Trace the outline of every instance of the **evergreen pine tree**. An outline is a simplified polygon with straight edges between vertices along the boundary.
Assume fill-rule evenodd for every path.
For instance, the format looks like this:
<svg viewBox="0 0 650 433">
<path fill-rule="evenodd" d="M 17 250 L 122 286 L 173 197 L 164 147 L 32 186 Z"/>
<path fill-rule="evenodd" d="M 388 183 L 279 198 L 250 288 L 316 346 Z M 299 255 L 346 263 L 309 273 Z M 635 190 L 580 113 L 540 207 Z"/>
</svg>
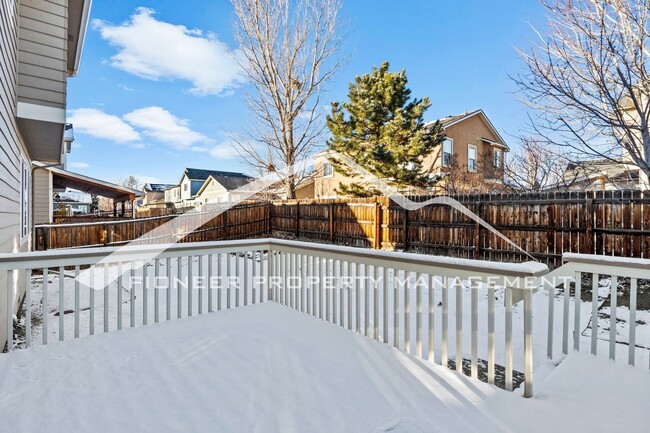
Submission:
<svg viewBox="0 0 650 433">
<path fill-rule="evenodd" d="M 439 122 L 425 126 L 423 118 L 424 111 L 431 105 L 428 98 L 412 99 L 405 71 L 397 72 L 389 72 L 389 62 L 384 62 L 379 68 L 373 67 L 372 73 L 356 77 L 354 82 L 349 85 L 348 102 L 333 102 L 331 113 L 327 117 L 327 125 L 332 135 L 327 143 L 328 149 L 348 156 L 369 172 L 391 185 L 402 189 L 407 187 L 426 188 L 431 186 L 436 182 L 429 174 L 422 171 L 422 161 L 445 137 Z M 340 183 L 337 192 L 342 195 L 365 197 L 381 194 L 380 192 L 354 182 L 349 184 Z M 335 158 L 331 158 L 331 162 L 336 170 L 344 175 L 353 177 L 357 175 L 347 166 Z"/>
</svg>

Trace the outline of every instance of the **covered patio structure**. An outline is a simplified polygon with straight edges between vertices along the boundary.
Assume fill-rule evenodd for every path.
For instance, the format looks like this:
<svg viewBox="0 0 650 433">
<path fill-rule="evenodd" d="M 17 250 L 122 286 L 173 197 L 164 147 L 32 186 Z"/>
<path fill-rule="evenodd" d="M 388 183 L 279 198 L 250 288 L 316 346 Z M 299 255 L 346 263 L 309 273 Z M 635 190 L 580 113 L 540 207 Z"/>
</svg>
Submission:
<svg viewBox="0 0 650 433">
<path fill-rule="evenodd" d="M 53 193 L 64 191 L 68 188 L 82 192 L 107 198 L 113 200 L 113 217 L 125 216 L 127 205 L 132 209 L 134 209 L 136 199 L 143 197 L 145 193 L 137 190 L 56 167 L 45 167 L 35 169 L 34 176 L 34 223 L 53 223 Z M 134 212 L 130 213 L 135 216 Z"/>
</svg>

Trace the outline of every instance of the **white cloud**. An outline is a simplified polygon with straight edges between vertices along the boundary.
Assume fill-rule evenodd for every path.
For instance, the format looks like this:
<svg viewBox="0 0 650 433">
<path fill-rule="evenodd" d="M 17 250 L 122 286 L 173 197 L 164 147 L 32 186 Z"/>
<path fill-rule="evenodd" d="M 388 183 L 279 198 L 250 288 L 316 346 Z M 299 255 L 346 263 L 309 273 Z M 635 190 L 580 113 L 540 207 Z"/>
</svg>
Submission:
<svg viewBox="0 0 650 433">
<path fill-rule="evenodd" d="M 203 152 L 207 153 L 216 158 L 223 159 L 232 159 L 240 156 L 236 148 L 234 143 L 222 143 L 217 145 L 207 146 L 198 146 L 192 147 L 192 150 L 198 152 Z"/>
<path fill-rule="evenodd" d="M 140 134 L 129 125 L 117 116 L 108 114 L 100 110 L 92 108 L 78 108 L 70 111 L 67 121 L 73 124 L 75 132 L 83 133 L 98 138 L 105 139 L 121 143 L 132 143 L 140 140 Z"/>
<path fill-rule="evenodd" d="M 118 53 L 111 57 L 110 62 L 112 66 L 145 79 L 155 80 L 168 79 L 178 79 L 190 81 L 193 86 L 189 91 L 198 95 L 221 94 L 226 93 L 239 85 L 244 80 L 239 67 L 234 58 L 236 53 L 212 33 L 203 34 L 201 30 L 193 29 L 156 20 L 153 16 L 154 10 L 141 7 L 131 16 L 130 21 L 117 25 L 97 19 L 93 21 L 94 28 L 98 29 L 102 38 L 118 49 Z"/>
<path fill-rule="evenodd" d="M 142 175 L 134 175 L 134 176 L 141 184 L 148 183 L 161 183 L 160 179 L 156 177 L 152 176 Z"/>
<path fill-rule="evenodd" d="M 162 142 L 169 144 L 173 147 L 180 149 L 185 149 L 197 143 L 209 143 L 213 141 L 204 135 L 189 128 L 189 120 L 178 118 L 162 107 L 151 106 L 135 110 L 124 115 L 123 118 L 132 125 L 143 130 L 143 134 L 156 140 Z"/>
<path fill-rule="evenodd" d="M 77 168 L 81 169 L 88 168 L 91 166 L 87 163 L 83 162 L 72 162 L 68 165 L 73 168 Z"/>
</svg>

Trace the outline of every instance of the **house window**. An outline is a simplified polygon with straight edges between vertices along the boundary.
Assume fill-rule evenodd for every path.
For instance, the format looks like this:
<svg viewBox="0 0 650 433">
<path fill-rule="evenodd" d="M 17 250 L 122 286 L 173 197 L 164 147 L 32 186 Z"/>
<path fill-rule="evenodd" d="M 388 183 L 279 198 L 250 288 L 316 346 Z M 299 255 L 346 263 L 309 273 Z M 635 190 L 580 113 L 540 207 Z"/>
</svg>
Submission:
<svg viewBox="0 0 650 433">
<path fill-rule="evenodd" d="M 183 185 L 183 190 L 186 192 L 188 189 L 188 185 L 186 184 Z"/>
<path fill-rule="evenodd" d="M 477 150 L 476 146 L 471 144 L 468 144 L 468 170 L 471 172 L 476 172 L 476 168 Z"/>
<path fill-rule="evenodd" d="M 323 165 L 323 177 L 332 177 L 333 175 L 333 167 L 331 163 L 329 162 L 324 162 Z"/>
<path fill-rule="evenodd" d="M 25 159 L 21 159 L 21 172 L 20 195 L 21 202 L 20 203 L 21 228 L 20 237 L 22 239 L 29 235 L 30 231 L 30 208 L 29 204 L 31 177 L 30 167 Z"/>
<path fill-rule="evenodd" d="M 498 168 L 502 168 L 502 151 L 499 149 L 494 149 L 493 155 L 494 161 L 494 167 Z"/>
<path fill-rule="evenodd" d="M 442 164 L 443 167 L 448 167 L 450 166 L 452 162 L 453 148 L 453 140 L 448 138 L 443 141 Z"/>
</svg>

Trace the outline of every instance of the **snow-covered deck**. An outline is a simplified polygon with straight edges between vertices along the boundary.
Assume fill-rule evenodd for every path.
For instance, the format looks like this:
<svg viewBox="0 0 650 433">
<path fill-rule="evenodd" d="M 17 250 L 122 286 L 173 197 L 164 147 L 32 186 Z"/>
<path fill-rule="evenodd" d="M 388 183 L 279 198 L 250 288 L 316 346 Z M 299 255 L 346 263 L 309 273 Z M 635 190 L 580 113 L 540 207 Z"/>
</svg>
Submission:
<svg viewBox="0 0 650 433">
<path fill-rule="evenodd" d="M 571 354 L 539 385 L 532 400 L 479 382 L 318 319 L 271 302 L 169 322 L 9 353 L 0 358 L 0 420 L 10 431 L 112 431 L 325 432 L 504 432 L 607 431 L 646 432 L 650 423 L 650 376 L 647 371 L 619 365 L 585 354 Z"/>
</svg>

